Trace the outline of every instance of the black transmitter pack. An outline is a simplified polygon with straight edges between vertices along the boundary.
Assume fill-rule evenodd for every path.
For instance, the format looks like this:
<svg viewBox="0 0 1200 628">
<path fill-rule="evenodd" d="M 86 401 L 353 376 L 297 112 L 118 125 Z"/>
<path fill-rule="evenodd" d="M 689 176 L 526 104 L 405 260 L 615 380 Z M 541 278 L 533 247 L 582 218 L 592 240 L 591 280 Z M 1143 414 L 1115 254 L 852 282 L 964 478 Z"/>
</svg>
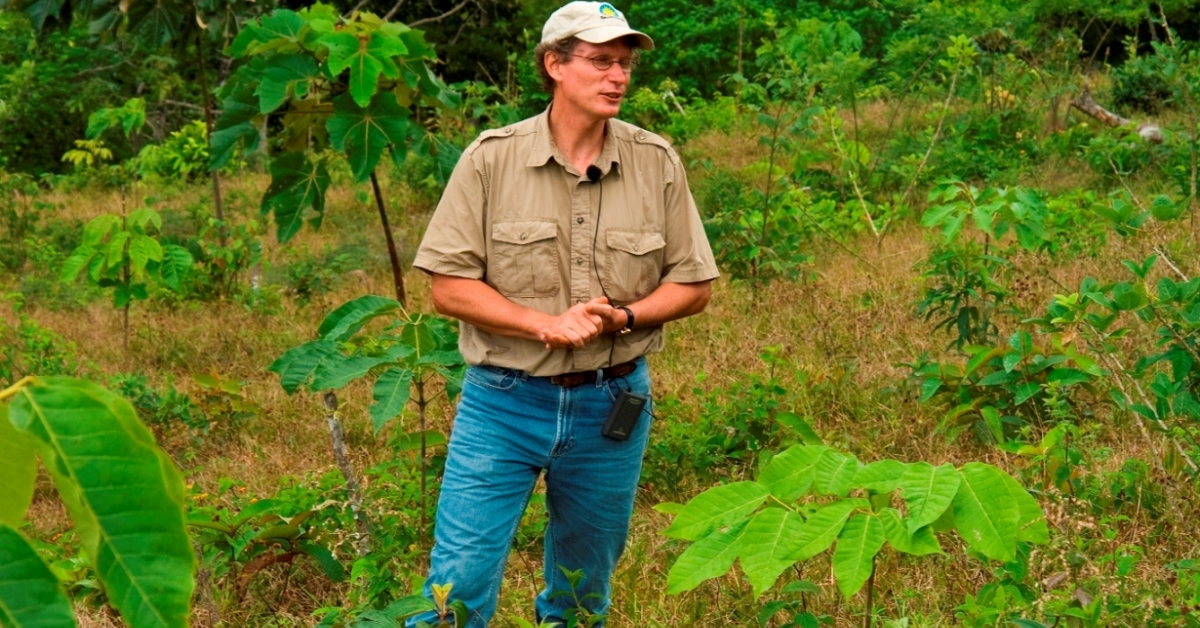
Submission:
<svg viewBox="0 0 1200 628">
<path fill-rule="evenodd" d="M 619 394 L 614 405 L 603 426 L 601 434 L 606 437 L 621 441 L 627 440 L 637 424 L 649 400 L 648 396 L 637 394 L 622 390 Z"/>
</svg>

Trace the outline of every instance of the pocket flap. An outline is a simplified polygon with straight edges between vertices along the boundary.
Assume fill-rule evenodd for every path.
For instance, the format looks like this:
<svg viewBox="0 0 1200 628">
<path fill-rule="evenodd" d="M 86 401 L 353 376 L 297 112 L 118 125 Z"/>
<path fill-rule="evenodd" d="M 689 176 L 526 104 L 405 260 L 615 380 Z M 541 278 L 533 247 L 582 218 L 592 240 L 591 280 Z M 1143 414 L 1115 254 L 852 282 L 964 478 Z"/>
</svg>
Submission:
<svg viewBox="0 0 1200 628">
<path fill-rule="evenodd" d="M 492 236 L 494 241 L 516 244 L 527 244 L 557 237 L 557 223 L 553 221 L 517 221 L 515 222 L 498 222 L 493 225 Z"/>
<path fill-rule="evenodd" d="M 608 248 L 619 250 L 634 255 L 642 255 L 665 247 L 665 240 L 659 232 L 639 232 L 613 231 L 609 230 L 606 234 Z"/>
</svg>

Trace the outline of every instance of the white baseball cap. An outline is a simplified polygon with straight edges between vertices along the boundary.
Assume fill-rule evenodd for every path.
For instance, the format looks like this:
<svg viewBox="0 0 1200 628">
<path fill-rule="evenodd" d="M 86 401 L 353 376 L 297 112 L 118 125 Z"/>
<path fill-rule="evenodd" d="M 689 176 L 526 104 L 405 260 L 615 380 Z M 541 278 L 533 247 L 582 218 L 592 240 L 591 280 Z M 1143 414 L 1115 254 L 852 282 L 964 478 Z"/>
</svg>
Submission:
<svg viewBox="0 0 1200 628">
<path fill-rule="evenodd" d="M 654 41 L 645 34 L 630 28 L 623 14 L 608 2 L 596 2 L 576 0 L 561 7 L 552 14 L 544 25 L 541 42 L 546 43 L 559 41 L 573 36 L 588 43 L 599 44 L 630 35 L 636 36 L 638 42 L 638 47 L 647 50 L 654 50 Z"/>
</svg>

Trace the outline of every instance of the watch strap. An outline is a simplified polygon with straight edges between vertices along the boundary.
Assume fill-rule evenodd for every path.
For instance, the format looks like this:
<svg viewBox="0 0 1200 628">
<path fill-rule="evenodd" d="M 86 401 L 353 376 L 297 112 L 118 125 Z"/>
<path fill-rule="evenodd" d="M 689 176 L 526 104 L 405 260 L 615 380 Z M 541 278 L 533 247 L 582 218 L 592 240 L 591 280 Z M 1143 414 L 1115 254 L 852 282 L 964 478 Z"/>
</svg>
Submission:
<svg viewBox="0 0 1200 628">
<path fill-rule="evenodd" d="M 621 306 L 617 308 L 625 312 L 627 316 L 627 321 L 625 327 L 617 332 L 619 334 L 627 334 L 633 330 L 635 319 L 633 312 L 627 306 Z"/>
</svg>

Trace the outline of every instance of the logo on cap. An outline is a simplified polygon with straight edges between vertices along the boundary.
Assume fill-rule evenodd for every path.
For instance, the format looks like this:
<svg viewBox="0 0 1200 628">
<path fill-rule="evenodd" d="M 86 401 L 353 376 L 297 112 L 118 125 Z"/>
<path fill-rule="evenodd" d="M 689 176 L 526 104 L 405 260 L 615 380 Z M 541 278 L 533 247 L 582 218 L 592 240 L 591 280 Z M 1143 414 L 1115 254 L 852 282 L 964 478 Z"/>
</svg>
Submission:
<svg viewBox="0 0 1200 628">
<path fill-rule="evenodd" d="M 602 3 L 598 8 L 600 15 L 605 18 L 620 18 L 620 12 L 617 10 L 609 3 Z"/>
</svg>

